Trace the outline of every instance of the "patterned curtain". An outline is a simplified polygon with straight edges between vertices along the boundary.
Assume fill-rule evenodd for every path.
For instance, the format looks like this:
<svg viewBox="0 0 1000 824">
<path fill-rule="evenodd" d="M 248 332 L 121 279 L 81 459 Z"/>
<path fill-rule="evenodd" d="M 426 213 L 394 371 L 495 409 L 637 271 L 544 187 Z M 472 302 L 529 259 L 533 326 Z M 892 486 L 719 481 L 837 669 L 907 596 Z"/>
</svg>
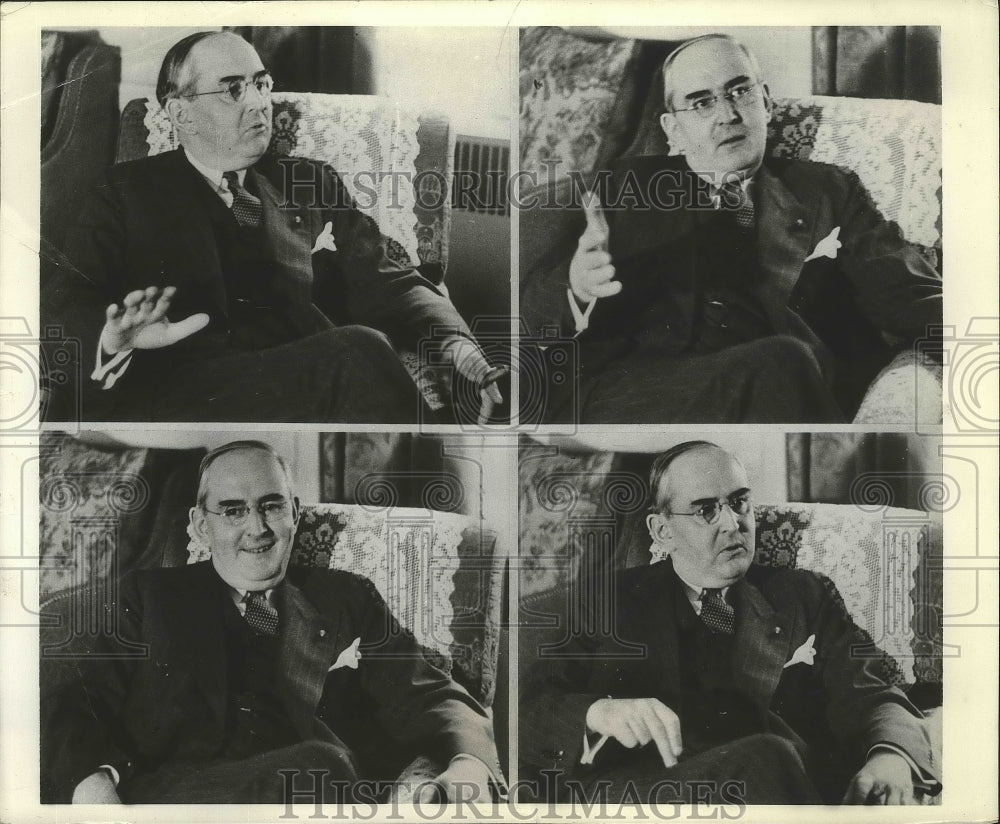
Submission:
<svg viewBox="0 0 1000 824">
<path fill-rule="evenodd" d="M 905 99 L 941 104 L 940 28 L 924 26 L 843 26 L 843 27 L 813 27 L 813 90 L 815 94 L 869 98 Z"/>
<path fill-rule="evenodd" d="M 788 500 L 800 502 L 881 504 L 927 511 L 934 509 L 934 496 L 940 492 L 942 480 L 941 458 L 938 453 L 939 440 L 907 433 L 808 433 L 787 435 Z"/>
<path fill-rule="evenodd" d="M 333 94 L 371 94 L 371 58 L 368 50 L 355 27 L 234 26 L 225 28 L 240 35 L 254 46 L 264 64 L 274 75 L 277 92 L 309 92 Z"/>
</svg>

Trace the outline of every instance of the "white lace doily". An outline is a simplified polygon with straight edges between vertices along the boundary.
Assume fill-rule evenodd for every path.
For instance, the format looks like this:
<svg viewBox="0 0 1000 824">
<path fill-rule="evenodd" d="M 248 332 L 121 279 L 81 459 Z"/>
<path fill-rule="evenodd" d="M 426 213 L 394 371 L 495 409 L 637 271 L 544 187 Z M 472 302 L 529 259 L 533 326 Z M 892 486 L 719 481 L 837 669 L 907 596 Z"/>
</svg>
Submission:
<svg viewBox="0 0 1000 824">
<path fill-rule="evenodd" d="M 400 244 L 414 263 L 419 262 L 413 182 L 416 176 L 415 162 L 419 152 L 417 137 L 419 122 L 417 113 L 405 111 L 388 98 L 360 95 L 333 95 L 302 93 L 273 94 L 274 126 L 271 148 L 283 155 L 315 159 L 327 163 L 335 169 L 361 211 L 374 219 L 384 235 Z M 147 99 L 145 121 L 150 156 L 179 147 L 170 121 L 155 99 Z"/>
<path fill-rule="evenodd" d="M 937 224 L 940 218 L 939 190 L 941 186 L 941 106 L 913 101 L 814 96 L 776 100 L 775 105 L 782 117 L 796 121 L 785 130 L 815 130 L 815 139 L 808 159 L 849 168 L 857 174 L 885 218 L 898 223 L 907 241 L 924 246 L 939 246 L 941 239 Z M 817 123 L 809 114 L 799 120 L 802 110 L 811 107 L 822 109 Z M 781 153 L 783 135 L 779 135 L 776 153 Z"/>
</svg>

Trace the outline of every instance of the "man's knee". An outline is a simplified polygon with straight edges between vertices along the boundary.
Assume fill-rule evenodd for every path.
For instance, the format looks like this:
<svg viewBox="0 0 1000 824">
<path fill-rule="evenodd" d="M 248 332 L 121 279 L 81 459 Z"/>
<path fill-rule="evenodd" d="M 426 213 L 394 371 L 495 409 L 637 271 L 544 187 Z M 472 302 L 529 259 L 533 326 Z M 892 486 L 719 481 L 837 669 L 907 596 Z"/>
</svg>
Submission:
<svg viewBox="0 0 1000 824">
<path fill-rule="evenodd" d="M 748 755 L 752 755 L 762 764 L 772 765 L 777 768 L 804 773 L 803 755 L 793 741 L 780 735 L 772 733 L 759 733 L 740 740 L 740 744 Z"/>
<path fill-rule="evenodd" d="M 783 369 L 796 374 L 805 371 L 819 373 L 820 368 L 815 354 L 808 344 L 797 338 L 785 335 L 778 335 L 757 340 L 748 354 L 748 360 L 757 370 Z"/>
<path fill-rule="evenodd" d="M 383 353 L 394 353 L 394 349 L 387 336 L 382 332 L 373 328 L 360 325 L 350 325 L 337 328 L 334 332 L 339 338 L 343 345 L 355 351 Z"/>
</svg>

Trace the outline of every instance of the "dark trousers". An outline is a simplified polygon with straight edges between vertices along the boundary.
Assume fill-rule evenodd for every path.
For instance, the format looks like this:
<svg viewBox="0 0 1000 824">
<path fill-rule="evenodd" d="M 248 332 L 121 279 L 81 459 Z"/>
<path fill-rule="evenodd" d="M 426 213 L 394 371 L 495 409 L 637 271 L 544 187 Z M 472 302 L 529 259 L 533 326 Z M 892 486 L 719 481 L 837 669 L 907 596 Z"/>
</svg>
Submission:
<svg viewBox="0 0 1000 824">
<path fill-rule="evenodd" d="M 842 422 L 846 419 L 823 375 L 815 355 L 805 343 L 790 336 L 770 336 L 702 355 L 674 355 L 645 351 L 612 362 L 598 374 L 582 382 L 580 423 L 815 423 Z"/>
<path fill-rule="evenodd" d="M 124 803 L 155 803 L 200 804 L 207 803 L 258 804 L 313 803 L 314 799 L 328 803 L 351 802 L 351 787 L 358 779 L 353 754 L 343 743 L 309 741 L 237 760 L 224 760 L 195 764 L 168 764 L 152 772 L 140 775 L 118 786 L 119 794 Z"/>
<path fill-rule="evenodd" d="M 633 754 L 624 761 L 602 770 L 599 756 L 594 770 L 576 784 L 568 783 L 568 793 L 584 793 L 589 800 L 606 798 L 608 804 L 634 803 L 653 804 L 816 804 L 823 803 L 807 774 L 801 753 L 791 741 L 777 734 L 761 733 L 741 738 L 682 759 L 674 768 L 665 769 L 656 749 L 650 746 Z"/>
<path fill-rule="evenodd" d="M 428 419 L 429 412 L 415 384 L 383 333 L 363 326 L 347 326 L 329 330 L 277 347 L 216 358 L 181 368 L 138 391 L 123 388 L 94 392 L 95 405 L 85 409 L 86 420 L 380 423 L 410 423 Z"/>
</svg>

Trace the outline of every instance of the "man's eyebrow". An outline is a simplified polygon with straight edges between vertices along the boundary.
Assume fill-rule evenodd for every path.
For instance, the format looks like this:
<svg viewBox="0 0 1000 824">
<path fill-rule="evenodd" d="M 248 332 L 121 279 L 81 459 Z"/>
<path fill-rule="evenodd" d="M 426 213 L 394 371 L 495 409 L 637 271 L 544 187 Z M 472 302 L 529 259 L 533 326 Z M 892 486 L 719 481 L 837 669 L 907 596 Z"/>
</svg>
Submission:
<svg viewBox="0 0 1000 824">
<path fill-rule="evenodd" d="M 263 503 L 273 501 L 278 501 L 287 500 L 286 496 L 280 493 L 270 493 L 259 498 L 257 503 Z M 248 502 L 243 499 L 237 498 L 235 499 L 230 499 L 220 500 L 217 505 L 220 506 L 225 506 L 248 505 Z"/>
<path fill-rule="evenodd" d="M 741 75 L 733 78 L 724 84 L 723 89 L 727 90 L 737 85 L 748 82 L 751 78 L 745 75 Z M 690 92 L 684 96 L 684 100 L 691 100 L 707 96 L 712 94 L 714 90 L 708 89 L 704 89 Z"/>
<path fill-rule="evenodd" d="M 246 79 L 246 76 L 241 74 L 236 74 L 232 75 L 229 75 L 219 78 L 217 82 L 221 84 Z M 270 73 L 268 69 L 265 68 L 253 73 L 250 77 L 255 80 L 265 75 Z"/>
<path fill-rule="evenodd" d="M 690 506 L 696 507 L 717 502 L 719 499 L 715 497 L 706 497 L 693 500 L 690 502 Z M 724 500 L 728 500 L 745 494 L 750 492 L 750 487 L 743 487 L 728 494 Z"/>
</svg>

